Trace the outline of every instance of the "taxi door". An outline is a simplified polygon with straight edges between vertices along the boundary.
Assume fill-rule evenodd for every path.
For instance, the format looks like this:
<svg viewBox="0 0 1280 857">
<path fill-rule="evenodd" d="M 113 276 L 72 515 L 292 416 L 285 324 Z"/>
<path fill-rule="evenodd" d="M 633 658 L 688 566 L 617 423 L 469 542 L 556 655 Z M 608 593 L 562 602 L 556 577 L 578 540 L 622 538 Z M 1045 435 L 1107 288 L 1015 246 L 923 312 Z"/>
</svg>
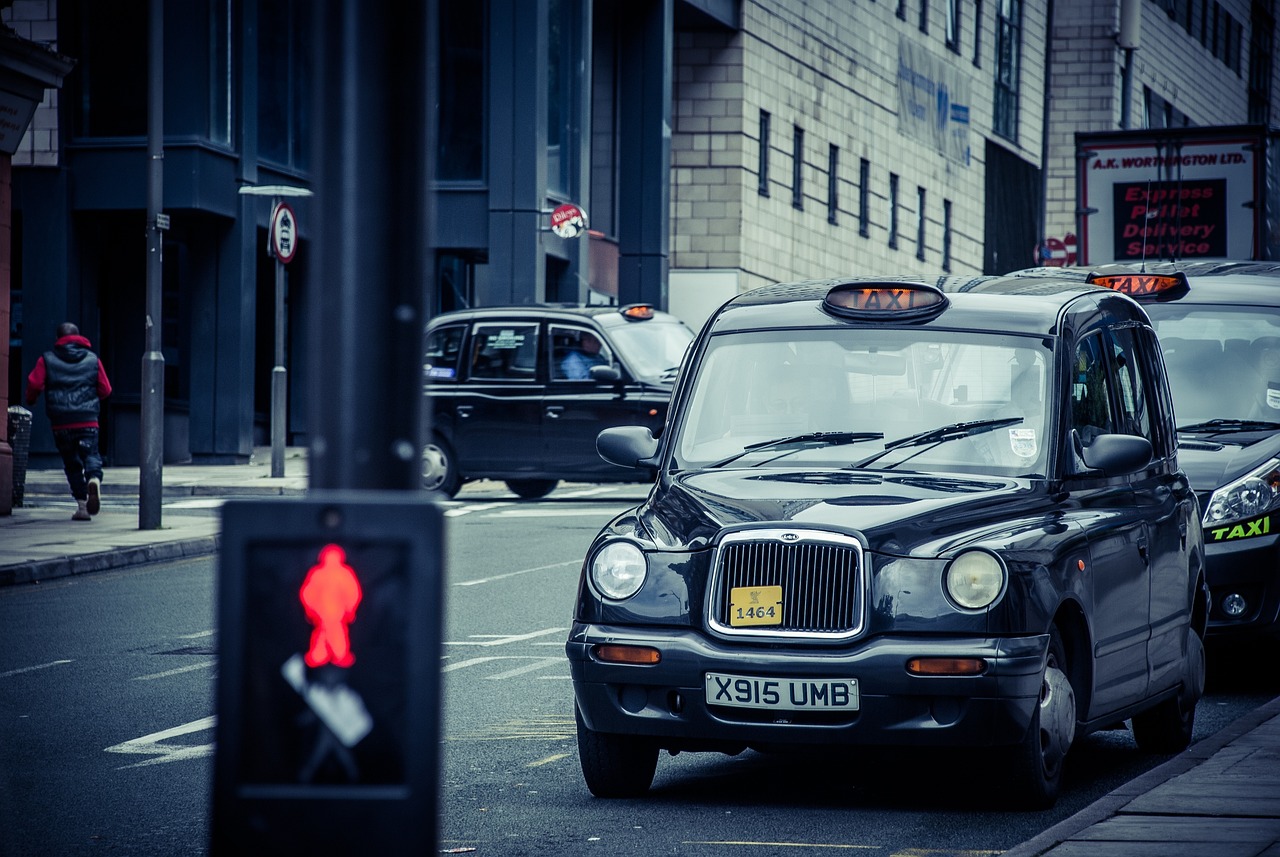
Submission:
<svg viewBox="0 0 1280 857">
<path fill-rule="evenodd" d="M 463 474 L 504 475 L 536 471 L 539 464 L 537 452 L 541 447 L 540 414 L 544 387 L 537 375 L 539 325 L 536 320 L 486 321 L 474 323 L 461 383 L 455 387 L 450 416 L 454 424 L 453 441 Z"/>
<path fill-rule="evenodd" d="M 640 412 L 642 406 L 633 389 L 628 391 L 628 374 L 602 333 L 594 328 L 568 323 L 549 323 L 547 336 L 548 380 L 541 411 L 543 452 L 548 472 L 561 474 L 566 478 L 589 482 L 596 478 L 615 482 L 624 471 L 600 457 L 595 446 L 596 436 L 606 427 L 652 423 L 651 419 L 642 419 Z M 610 366 L 623 376 L 617 380 L 597 380 L 590 375 L 591 366 Z"/>
</svg>

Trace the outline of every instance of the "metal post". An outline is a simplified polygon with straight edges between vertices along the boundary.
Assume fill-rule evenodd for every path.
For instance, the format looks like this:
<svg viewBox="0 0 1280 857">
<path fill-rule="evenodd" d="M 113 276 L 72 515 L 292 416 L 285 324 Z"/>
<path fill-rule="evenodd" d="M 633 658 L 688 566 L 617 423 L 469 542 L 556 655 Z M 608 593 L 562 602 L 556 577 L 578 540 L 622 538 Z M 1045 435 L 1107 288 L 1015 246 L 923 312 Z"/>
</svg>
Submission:
<svg viewBox="0 0 1280 857">
<path fill-rule="evenodd" d="M 284 477 L 287 392 L 287 370 L 285 366 L 285 264 L 277 255 L 275 263 L 275 364 L 272 371 L 271 397 L 271 477 Z"/>
<path fill-rule="evenodd" d="M 150 0 L 148 116 L 148 187 L 145 352 L 142 359 L 141 376 L 142 380 L 139 503 L 139 529 L 159 529 L 161 525 L 164 400 L 164 359 L 162 351 L 162 234 L 163 222 L 163 0 Z"/>
</svg>

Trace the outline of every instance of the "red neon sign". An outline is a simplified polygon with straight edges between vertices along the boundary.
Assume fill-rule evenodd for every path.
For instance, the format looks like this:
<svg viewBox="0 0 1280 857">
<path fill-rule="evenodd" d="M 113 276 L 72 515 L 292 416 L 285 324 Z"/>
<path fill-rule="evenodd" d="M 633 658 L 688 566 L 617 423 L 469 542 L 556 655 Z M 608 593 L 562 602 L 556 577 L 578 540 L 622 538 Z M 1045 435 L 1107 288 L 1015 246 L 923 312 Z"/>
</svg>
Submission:
<svg viewBox="0 0 1280 857">
<path fill-rule="evenodd" d="M 320 550 L 317 564 L 310 568 L 299 591 L 299 596 L 306 612 L 307 619 L 315 626 L 310 639 L 310 647 L 305 656 L 306 665 L 313 667 L 329 664 L 341 667 L 350 667 L 355 659 L 351 650 L 348 625 L 355 619 L 355 611 L 362 598 L 362 591 L 354 569 L 347 565 L 345 552 L 338 545 L 328 544 Z"/>
</svg>

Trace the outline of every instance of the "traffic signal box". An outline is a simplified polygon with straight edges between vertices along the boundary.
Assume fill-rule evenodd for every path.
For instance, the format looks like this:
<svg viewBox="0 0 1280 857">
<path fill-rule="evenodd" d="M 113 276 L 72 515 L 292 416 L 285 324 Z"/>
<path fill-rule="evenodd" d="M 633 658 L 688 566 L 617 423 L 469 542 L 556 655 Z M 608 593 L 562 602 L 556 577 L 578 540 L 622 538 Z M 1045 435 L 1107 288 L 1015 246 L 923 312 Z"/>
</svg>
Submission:
<svg viewBox="0 0 1280 857">
<path fill-rule="evenodd" d="M 442 618 L 442 517 L 436 505 L 409 492 L 313 492 L 305 498 L 229 502 L 223 506 L 219 596 L 219 671 L 212 843 L 213 854 L 433 853 L 437 850 Z"/>
</svg>

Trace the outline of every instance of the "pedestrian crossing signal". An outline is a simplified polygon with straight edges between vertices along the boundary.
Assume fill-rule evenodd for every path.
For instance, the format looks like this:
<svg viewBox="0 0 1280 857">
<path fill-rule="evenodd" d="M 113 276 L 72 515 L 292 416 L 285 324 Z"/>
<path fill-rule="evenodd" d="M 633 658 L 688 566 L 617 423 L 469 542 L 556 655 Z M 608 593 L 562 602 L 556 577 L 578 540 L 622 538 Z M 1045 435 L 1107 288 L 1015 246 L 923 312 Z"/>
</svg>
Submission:
<svg viewBox="0 0 1280 857">
<path fill-rule="evenodd" d="M 321 549 L 318 563 L 310 568 L 299 591 L 299 597 L 305 608 L 307 618 L 314 626 L 305 660 L 307 667 L 317 667 L 327 664 L 345 668 L 352 666 L 355 659 L 351 650 L 349 628 L 362 597 L 362 591 L 355 570 L 345 563 L 346 555 L 341 546 L 329 544 Z"/>
</svg>

